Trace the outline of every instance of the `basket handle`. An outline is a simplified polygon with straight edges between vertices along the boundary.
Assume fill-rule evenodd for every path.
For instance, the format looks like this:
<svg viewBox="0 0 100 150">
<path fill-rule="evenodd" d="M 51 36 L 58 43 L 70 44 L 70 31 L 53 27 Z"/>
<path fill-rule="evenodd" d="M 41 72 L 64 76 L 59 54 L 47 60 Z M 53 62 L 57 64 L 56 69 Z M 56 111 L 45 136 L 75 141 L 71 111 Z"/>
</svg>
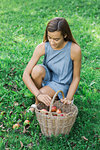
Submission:
<svg viewBox="0 0 100 150">
<path fill-rule="evenodd" d="M 56 97 L 58 94 L 59 93 L 61 92 L 64 100 L 64 97 L 65 99 L 63 91 L 59 90 L 60 91 L 57 91 L 53 97 L 52 102 L 51 100 L 49 112 L 51 112 L 52 107 Z"/>
</svg>

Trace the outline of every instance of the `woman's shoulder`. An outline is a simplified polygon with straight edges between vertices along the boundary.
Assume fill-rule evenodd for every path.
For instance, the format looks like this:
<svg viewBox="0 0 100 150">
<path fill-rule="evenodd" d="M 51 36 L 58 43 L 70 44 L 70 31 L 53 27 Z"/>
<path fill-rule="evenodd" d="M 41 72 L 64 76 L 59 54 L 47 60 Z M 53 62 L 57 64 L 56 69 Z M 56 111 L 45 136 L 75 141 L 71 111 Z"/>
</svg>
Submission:
<svg viewBox="0 0 100 150">
<path fill-rule="evenodd" d="M 41 42 L 43 43 L 38 44 L 35 49 L 36 51 L 40 53 L 40 55 L 44 55 L 45 53 L 45 42 Z"/>
<path fill-rule="evenodd" d="M 80 58 L 81 53 L 81 49 L 79 45 L 73 42 L 72 41 L 71 50 L 71 58 L 74 59 L 78 57 L 79 56 Z"/>
<path fill-rule="evenodd" d="M 76 52 L 77 50 L 77 52 L 81 51 L 81 49 L 79 45 L 73 42 L 72 43 L 71 50 Z"/>
<path fill-rule="evenodd" d="M 38 44 L 36 48 L 39 49 L 45 49 L 45 42 L 41 42 L 43 43 Z"/>
</svg>

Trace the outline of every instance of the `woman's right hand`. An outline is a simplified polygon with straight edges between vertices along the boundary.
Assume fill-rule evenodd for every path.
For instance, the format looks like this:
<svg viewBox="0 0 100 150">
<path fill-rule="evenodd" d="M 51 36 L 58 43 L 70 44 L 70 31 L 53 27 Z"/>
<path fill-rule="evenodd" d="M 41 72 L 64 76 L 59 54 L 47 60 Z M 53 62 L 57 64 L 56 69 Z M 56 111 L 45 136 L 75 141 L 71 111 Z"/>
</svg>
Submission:
<svg viewBox="0 0 100 150">
<path fill-rule="evenodd" d="M 41 102 L 43 102 L 46 106 L 50 106 L 51 101 L 51 97 L 46 94 L 42 94 L 42 93 L 38 95 L 37 99 Z"/>
</svg>

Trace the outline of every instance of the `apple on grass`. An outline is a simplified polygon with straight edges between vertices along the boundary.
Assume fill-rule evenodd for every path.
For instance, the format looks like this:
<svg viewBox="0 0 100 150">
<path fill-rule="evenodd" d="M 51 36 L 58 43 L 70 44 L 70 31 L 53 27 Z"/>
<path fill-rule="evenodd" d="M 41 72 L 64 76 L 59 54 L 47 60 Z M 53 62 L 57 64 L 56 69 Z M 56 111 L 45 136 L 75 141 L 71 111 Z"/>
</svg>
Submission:
<svg viewBox="0 0 100 150">
<path fill-rule="evenodd" d="M 25 120 L 24 123 L 24 125 L 30 125 L 30 121 L 29 120 Z"/>
<path fill-rule="evenodd" d="M 13 129 L 17 129 L 21 126 L 19 125 L 21 124 L 17 123 L 13 125 Z"/>
</svg>

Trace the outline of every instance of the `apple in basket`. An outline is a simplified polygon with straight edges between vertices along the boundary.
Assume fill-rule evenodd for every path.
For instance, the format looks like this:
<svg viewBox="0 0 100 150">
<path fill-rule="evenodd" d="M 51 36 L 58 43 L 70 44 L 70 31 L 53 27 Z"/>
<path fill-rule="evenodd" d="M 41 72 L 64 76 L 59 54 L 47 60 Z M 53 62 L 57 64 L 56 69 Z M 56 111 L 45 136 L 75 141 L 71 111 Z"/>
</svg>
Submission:
<svg viewBox="0 0 100 150">
<path fill-rule="evenodd" d="M 43 109 L 42 108 L 41 113 L 43 113 L 47 115 L 48 113 L 45 112 L 49 112 L 45 109 Z"/>
<path fill-rule="evenodd" d="M 60 116 L 65 116 L 62 114 L 60 114 Z"/>
<path fill-rule="evenodd" d="M 53 116 L 57 116 L 57 114 L 53 114 Z"/>
<path fill-rule="evenodd" d="M 62 113 L 61 109 L 57 109 L 56 113 L 60 114 L 61 113 Z"/>
<path fill-rule="evenodd" d="M 66 113 L 61 113 L 60 116 L 66 116 Z"/>
<path fill-rule="evenodd" d="M 56 106 L 52 106 L 51 111 L 52 112 L 56 112 L 57 111 L 57 107 Z"/>
</svg>

